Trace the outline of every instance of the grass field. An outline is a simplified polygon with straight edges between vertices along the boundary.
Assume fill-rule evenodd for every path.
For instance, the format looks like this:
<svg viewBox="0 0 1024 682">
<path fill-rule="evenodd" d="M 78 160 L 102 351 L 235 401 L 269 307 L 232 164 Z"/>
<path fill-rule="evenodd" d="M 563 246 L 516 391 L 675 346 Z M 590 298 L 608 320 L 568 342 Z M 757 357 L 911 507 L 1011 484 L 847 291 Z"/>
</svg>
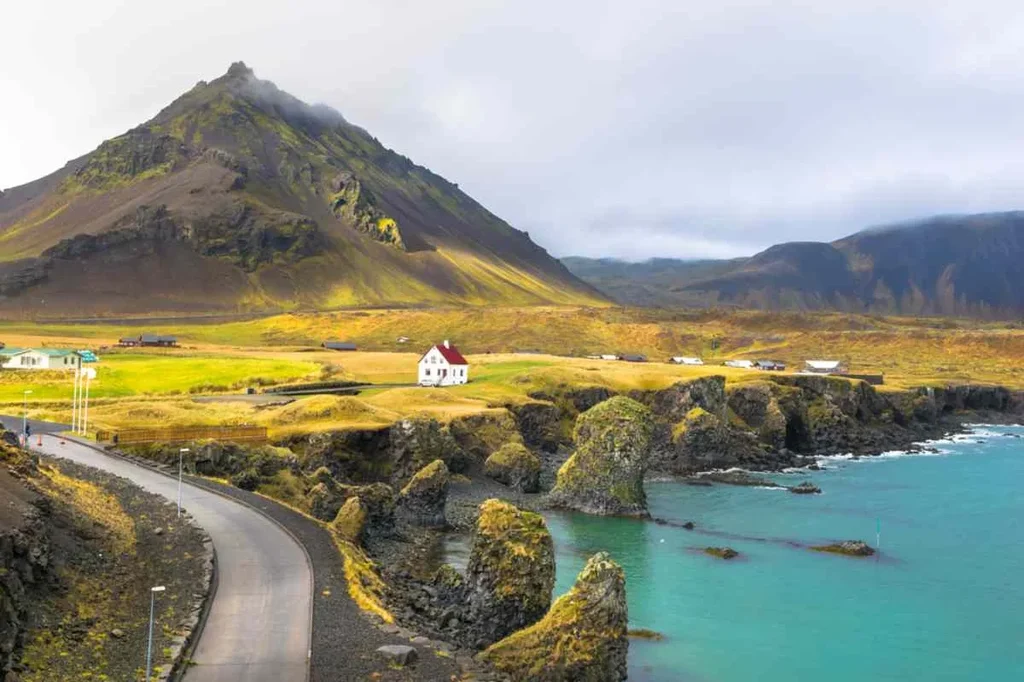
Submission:
<svg viewBox="0 0 1024 682">
<path fill-rule="evenodd" d="M 806 358 L 844 359 L 855 372 L 885 374 L 887 389 L 966 382 L 993 383 L 1024 389 L 1024 374 L 1017 365 L 1024 354 L 1024 330 L 1018 325 L 942 319 L 887 318 L 857 315 L 559 308 L 462 309 L 377 311 L 277 316 L 241 322 L 148 326 L 0 324 L 0 339 L 12 346 L 100 348 L 99 378 L 92 387 L 92 419 L 96 427 L 112 427 L 201 424 L 262 424 L 277 436 L 313 430 L 385 425 L 407 415 L 424 414 L 444 419 L 528 399 L 528 393 L 556 385 L 599 385 L 618 390 L 662 388 L 682 379 L 718 374 L 733 382 L 759 379 L 759 372 L 724 368 L 720 362 L 730 358 L 777 358 L 798 369 Z M 358 396 L 305 398 L 286 406 L 256 406 L 240 403 L 196 404 L 189 396 L 202 392 L 240 392 L 245 386 L 338 378 L 381 384 L 414 383 L 418 357 L 431 343 L 445 338 L 454 340 L 471 360 L 471 384 L 448 389 L 386 388 L 367 390 Z M 68 414 L 71 379 L 47 373 L 0 372 L 0 411 L 13 411 L 27 388 L 37 415 L 59 418 Z M 115 339 L 144 329 L 177 334 L 185 347 L 171 351 L 102 350 Z M 646 353 L 653 362 L 636 364 L 566 357 L 607 352 Z M 353 340 L 364 350 L 352 353 L 328 352 L 317 347 L 326 337 Z M 701 355 L 709 365 L 683 368 L 663 362 L 670 355 Z M 396 343 L 399 335 L 411 338 L 409 344 Z"/>
</svg>

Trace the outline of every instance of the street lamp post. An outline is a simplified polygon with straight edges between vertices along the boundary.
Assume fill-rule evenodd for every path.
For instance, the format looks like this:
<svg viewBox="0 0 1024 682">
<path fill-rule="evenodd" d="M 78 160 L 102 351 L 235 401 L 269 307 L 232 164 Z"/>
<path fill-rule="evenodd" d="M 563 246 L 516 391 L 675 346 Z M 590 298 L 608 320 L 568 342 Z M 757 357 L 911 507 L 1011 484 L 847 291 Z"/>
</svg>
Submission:
<svg viewBox="0 0 1024 682">
<path fill-rule="evenodd" d="M 179 473 L 178 480 L 177 503 L 177 515 L 179 519 L 181 515 L 182 485 L 183 461 L 183 454 L 191 451 L 187 448 L 181 448 L 179 451 Z"/>
<path fill-rule="evenodd" d="M 152 651 L 155 607 L 155 598 L 156 594 L 165 591 L 165 586 L 156 586 L 151 588 L 151 603 L 147 652 L 145 682 L 149 682 L 151 675 L 152 665 Z"/>
<path fill-rule="evenodd" d="M 23 429 L 22 433 L 26 435 L 27 439 L 27 396 L 34 392 L 31 390 L 25 390 L 23 393 Z"/>
</svg>

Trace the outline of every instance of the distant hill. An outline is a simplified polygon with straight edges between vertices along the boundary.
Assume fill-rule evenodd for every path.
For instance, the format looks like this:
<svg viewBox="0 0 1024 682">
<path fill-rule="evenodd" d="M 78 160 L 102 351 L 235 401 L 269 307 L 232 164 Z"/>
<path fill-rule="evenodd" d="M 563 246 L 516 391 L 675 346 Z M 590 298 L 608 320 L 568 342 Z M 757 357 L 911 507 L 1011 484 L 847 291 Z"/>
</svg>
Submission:
<svg viewBox="0 0 1024 682">
<path fill-rule="evenodd" d="M 151 119 L 42 179 L 0 193 L 0 313 L 11 315 L 111 314 L 252 311 L 368 305 L 603 303 L 603 297 L 572 274 L 521 231 L 512 228 L 450 182 L 389 149 L 329 107 L 306 105 L 237 62 L 219 79 L 198 84 Z"/>
<path fill-rule="evenodd" d="M 572 258 L 563 261 L 571 271 L 622 303 L 633 305 L 678 306 L 721 305 L 770 310 L 806 310 L 829 309 L 856 312 L 1014 317 L 1024 314 L 1024 211 L 962 216 L 948 216 L 866 230 L 831 243 L 801 242 L 779 244 L 749 258 L 726 261 L 685 261 L 658 259 L 640 263 Z"/>
</svg>

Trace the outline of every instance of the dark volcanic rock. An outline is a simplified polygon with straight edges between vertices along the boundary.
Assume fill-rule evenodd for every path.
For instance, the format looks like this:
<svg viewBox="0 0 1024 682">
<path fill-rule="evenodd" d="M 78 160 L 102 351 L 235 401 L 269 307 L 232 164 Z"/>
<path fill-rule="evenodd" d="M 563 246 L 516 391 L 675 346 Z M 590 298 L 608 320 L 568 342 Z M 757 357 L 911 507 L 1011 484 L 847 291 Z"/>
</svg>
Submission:
<svg viewBox="0 0 1024 682">
<path fill-rule="evenodd" d="M 515 680 L 527 680 L 538 682 L 619 682 L 627 677 L 626 661 L 628 650 L 625 577 L 621 568 L 604 553 L 598 553 L 589 560 L 569 592 L 558 599 L 544 618 L 534 625 L 515 633 L 484 651 L 479 657 Z"/>
<path fill-rule="evenodd" d="M 634 391 L 630 393 L 631 397 L 648 406 L 656 419 L 672 423 L 679 422 L 695 408 L 699 408 L 720 418 L 724 418 L 726 405 L 725 376 L 711 376 L 677 383 L 666 389 L 655 391 Z"/>
<path fill-rule="evenodd" d="M 457 473 L 463 471 L 468 463 L 465 454 L 447 429 L 434 419 L 424 418 L 413 418 L 400 421 L 391 427 L 389 437 L 392 466 L 391 482 L 396 485 L 404 485 L 415 474 L 428 464 L 438 459 L 442 460 L 450 471 Z"/>
<path fill-rule="evenodd" d="M 488 500 L 481 505 L 466 575 L 469 607 L 467 618 L 472 623 L 473 641 L 481 646 L 486 646 L 540 619 L 550 606 L 555 574 L 553 542 L 542 516 L 521 510 L 510 504 L 496 500 Z"/>
<path fill-rule="evenodd" d="M 729 547 L 708 547 L 703 550 L 705 554 L 725 560 L 729 560 L 739 556 L 739 552 Z"/>
<path fill-rule="evenodd" d="M 579 416 L 575 429 L 576 451 L 559 470 L 555 487 L 552 491 L 549 500 L 554 506 L 582 511 L 593 514 L 647 516 L 647 508 L 643 482 L 647 467 L 653 427 L 649 409 L 629 398 L 619 396 L 610 399 Z"/>
<path fill-rule="evenodd" d="M 443 460 L 437 459 L 427 465 L 417 473 L 402 490 L 398 496 L 396 507 L 397 516 L 407 523 L 418 526 L 429 527 L 446 527 L 445 509 L 450 479 L 449 471 Z"/>
<path fill-rule="evenodd" d="M 791 493 L 798 494 L 821 494 L 821 489 L 809 481 L 804 481 L 797 485 L 788 488 Z"/>
<path fill-rule="evenodd" d="M 848 540 L 842 542 L 819 546 L 815 546 L 811 548 L 814 551 L 858 557 L 863 557 L 870 556 L 875 554 L 875 550 L 866 543 L 858 540 Z"/>
<path fill-rule="evenodd" d="M 518 443 L 508 443 L 492 454 L 485 462 L 485 473 L 489 477 L 520 492 L 532 493 L 538 491 L 541 468 L 541 460 L 524 446 Z"/>
</svg>

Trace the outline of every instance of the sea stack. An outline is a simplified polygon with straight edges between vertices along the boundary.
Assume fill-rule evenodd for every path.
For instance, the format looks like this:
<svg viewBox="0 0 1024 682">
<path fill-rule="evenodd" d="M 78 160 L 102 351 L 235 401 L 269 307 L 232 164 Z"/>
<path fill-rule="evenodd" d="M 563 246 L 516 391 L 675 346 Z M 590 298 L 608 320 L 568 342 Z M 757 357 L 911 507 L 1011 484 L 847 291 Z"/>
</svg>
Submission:
<svg viewBox="0 0 1024 682">
<path fill-rule="evenodd" d="M 592 556 L 578 576 L 572 589 L 556 601 L 547 614 L 539 622 L 500 641 L 480 654 L 480 658 L 517 681 L 544 682 L 619 682 L 627 679 L 628 624 L 624 571 L 604 552 Z"/>
<path fill-rule="evenodd" d="M 549 501 L 556 507 L 576 510 L 599 515 L 648 516 L 646 495 L 643 486 L 654 427 L 650 410 L 638 402 L 627 397 L 617 396 L 603 402 L 577 417 L 574 433 L 577 450 L 559 470 Z"/>
</svg>

